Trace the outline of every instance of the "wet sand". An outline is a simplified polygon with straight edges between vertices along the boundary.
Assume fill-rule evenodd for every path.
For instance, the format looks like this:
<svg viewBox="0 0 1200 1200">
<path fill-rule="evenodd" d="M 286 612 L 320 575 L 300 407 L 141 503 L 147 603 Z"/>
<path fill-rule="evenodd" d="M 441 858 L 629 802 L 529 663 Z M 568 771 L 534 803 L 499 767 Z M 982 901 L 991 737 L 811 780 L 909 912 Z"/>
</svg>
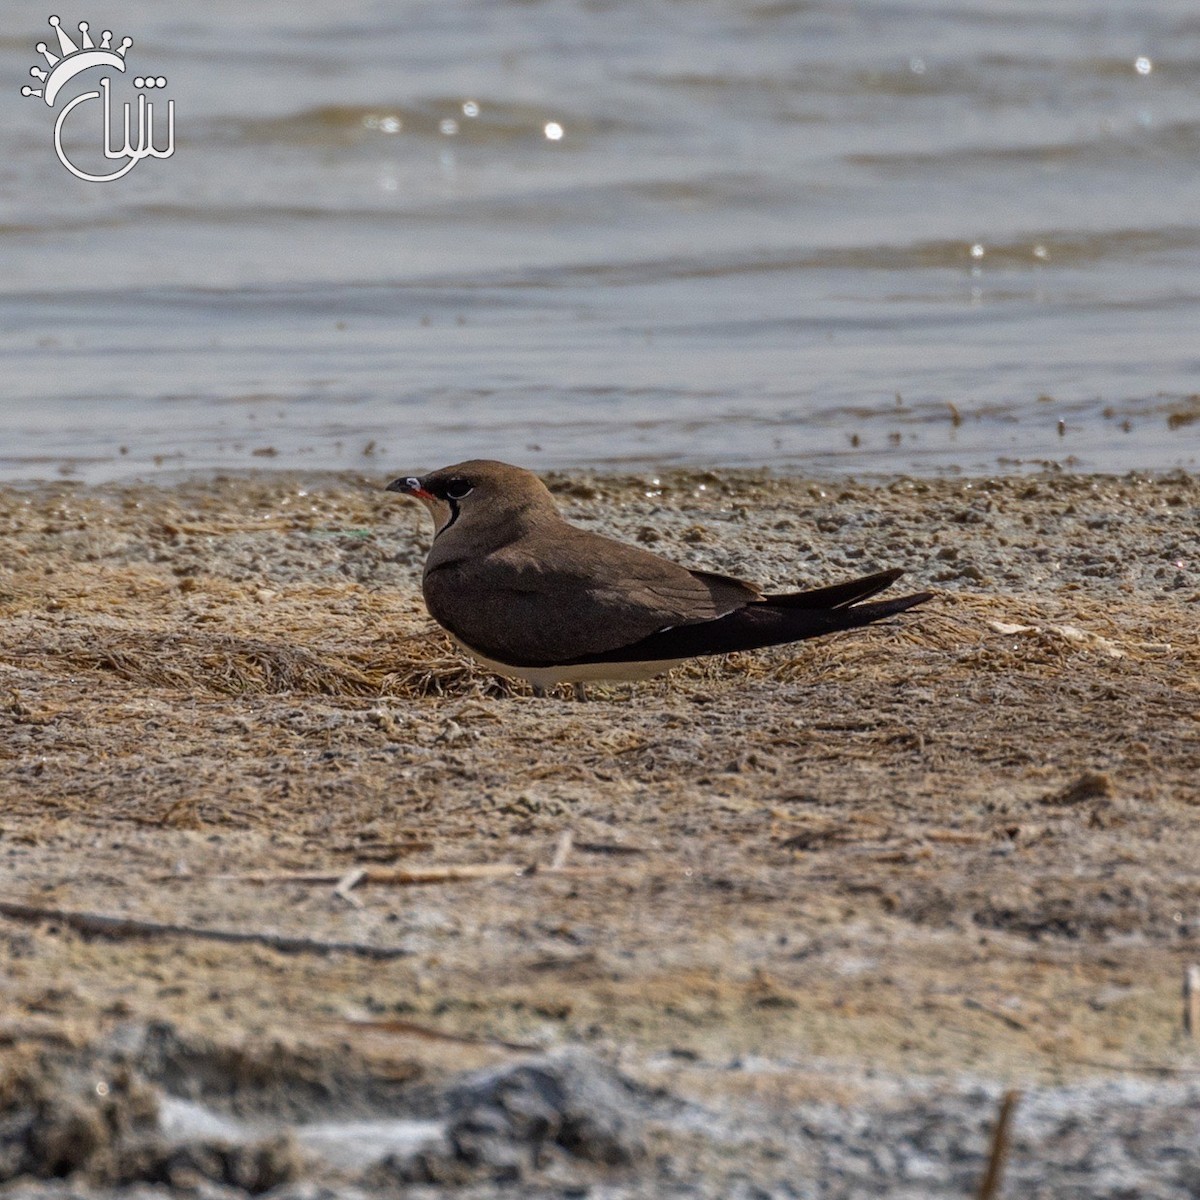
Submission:
<svg viewBox="0 0 1200 1200">
<path fill-rule="evenodd" d="M 577 1047 L 705 1120 L 649 1118 L 642 1151 L 615 1165 L 566 1151 L 520 1176 L 546 1196 L 604 1178 L 620 1194 L 730 1195 L 735 1177 L 768 1189 L 785 1176 L 807 1195 L 954 1195 L 979 1174 L 999 1090 L 1022 1086 L 1028 1113 L 1088 1109 L 1095 1131 L 1135 1109 L 1145 1144 L 1121 1161 L 1149 1195 L 1194 1195 L 1170 1137 L 1194 1137 L 1200 1053 L 1181 1033 L 1180 977 L 1200 956 L 1200 481 L 1186 476 L 834 483 L 691 472 L 657 477 L 554 477 L 568 517 L 689 563 L 783 587 L 814 585 L 897 565 L 937 599 L 885 625 L 788 648 L 697 663 L 650 684 L 597 689 L 589 704 L 502 685 L 461 658 L 423 612 L 418 577 L 430 534 L 423 510 L 381 490 L 385 477 L 264 475 L 157 484 L 0 489 L 0 749 L 5 1075 L 0 1101 L 12 1108 L 52 1077 L 54 1105 L 93 1103 L 94 1074 L 119 1062 L 137 1085 L 277 1122 L 396 1111 L 397 1096 L 431 1095 L 465 1070 L 520 1062 L 527 1049 Z M 1020 1113 L 1010 1172 L 1033 1194 L 1107 1195 L 1097 1167 Z M 815 1112 L 871 1145 L 912 1144 L 915 1112 L 950 1140 L 913 1158 L 854 1169 L 828 1157 Z M 115 1170 L 112 1155 L 70 1161 L 97 1184 L 154 1178 Z M 306 1158 L 273 1181 L 337 1173 Z M 175 1057 L 147 1052 L 147 1029 L 171 1040 Z M 236 1194 L 246 1179 L 196 1170 Z M 487 1172 L 457 1185 L 490 1188 Z"/>
</svg>

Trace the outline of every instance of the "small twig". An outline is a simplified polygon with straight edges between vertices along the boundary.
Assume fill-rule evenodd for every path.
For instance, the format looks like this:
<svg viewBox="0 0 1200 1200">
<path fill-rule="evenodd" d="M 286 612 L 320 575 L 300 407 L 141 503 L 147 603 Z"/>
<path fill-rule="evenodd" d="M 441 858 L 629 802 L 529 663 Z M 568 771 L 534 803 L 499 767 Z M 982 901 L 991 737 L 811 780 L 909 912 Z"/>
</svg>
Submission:
<svg viewBox="0 0 1200 1200">
<path fill-rule="evenodd" d="M 333 893 L 335 897 L 356 908 L 362 908 L 363 904 L 361 900 L 351 894 L 353 888 L 364 879 L 367 870 L 362 867 L 355 867 L 346 873 L 339 881 L 335 887 Z"/>
<path fill-rule="evenodd" d="M 574 847 L 580 851 L 586 853 L 620 856 L 629 856 L 650 853 L 645 847 L 613 842 L 577 842 Z"/>
<path fill-rule="evenodd" d="M 360 883 L 396 886 L 411 886 L 483 880 L 515 880 L 550 874 L 576 877 L 613 875 L 612 868 L 582 866 L 542 867 L 537 864 L 502 863 L 498 864 L 470 864 L 388 869 L 363 867 L 361 876 L 355 881 L 355 887 Z M 189 874 L 168 874 L 154 877 L 156 882 L 192 882 L 201 881 L 258 885 L 289 884 L 336 886 L 348 877 L 347 872 L 313 871 L 203 875 Z"/>
<path fill-rule="evenodd" d="M 984 832 L 948 829 L 927 829 L 922 832 L 922 836 L 927 840 L 937 843 L 955 845 L 973 845 L 988 841 L 991 836 L 990 832 Z"/>
<path fill-rule="evenodd" d="M 1200 1038 L 1200 965 L 1193 964 L 1185 967 L 1182 988 L 1183 1004 L 1182 1021 L 1185 1034 L 1192 1038 Z"/>
<path fill-rule="evenodd" d="M 1014 1030 L 1023 1032 L 1027 1031 L 1028 1026 L 1022 1022 L 998 1009 L 989 1006 L 970 996 L 963 998 L 963 1006 L 990 1016 Z"/>
<path fill-rule="evenodd" d="M 538 1044 L 514 1042 L 503 1039 L 453 1034 L 401 1019 L 380 1020 L 347 1020 L 338 1023 L 357 1030 L 413 1036 L 425 1039 L 464 1045 L 493 1047 L 520 1052 L 541 1052 L 545 1048 Z"/>
<path fill-rule="evenodd" d="M 549 957 L 525 963 L 525 970 L 533 972 L 543 972 L 569 970 L 573 968 L 595 964 L 598 959 L 594 951 L 585 951 L 578 954 L 558 957 Z"/>
<path fill-rule="evenodd" d="M 1004 1093 L 1000 1103 L 996 1124 L 993 1132 L 987 1167 L 978 1192 L 978 1200 L 994 1200 L 999 1194 L 1009 1142 L 1009 1129 L 1013 1112 L 1020 1097 L 1020 1093 L 1014 1089 Z"/>
<path fill-rule="evenodd" d="M 374 862 L 382 864 L 391 864 L 400 858 L 414 853 L 430 851 L 435 846 L 432 841 L 411 838 L 402 840 L 390 841 L 383 839 L 360 841 L 353 840 L 328 848 L 335 853 L 346 853 L 364 862 Z"/>
<path fill-rule="evenodd" d="M 285 953 L 311 953 L 320 954 L 347 953 L 375 959 L 390 959 L 408 956 L 412 951 L 392 946 L 377 946 L 364 943 L 328 941 L 253 931 L 225 930 L 175 924 L 83 911 L 46 908 L 0 899 L 0 915 L 15 920 L 60 923 L 84 935 L 120 939 L 177 936 L 235 944 L 257 944 Z"/>
<path fill-rule="evenodd" d="M 1185 1067 L 1167 1064 L 1141 1062 L 1125 1063 L 1079 1058 L 1069 1058 L 1064 1060 L 1072 1065 L 1081 1066 L 1118 1072 L 1136 1072 L 1167 1076 L 1200 1076 L 1200 1067 Z"/>
<path fill-rule="evenodd" d="M 571 854 L 573 846 L 573 833 L 568 829 L 563 832 L 558 841 L 555 851 L 548 869 L 552 871 L 560 871 L 564 869 Z"/>
<path fill-rule="evenodd" d="M 454 864 L 399 868 L 362 868 L 361 883 L 407 886 L 486 879 L 517 878 L 528 873 L 529 867 L 514 863 L 483 864 Z M 186 879 L 206 879 L 222 882 L 236 882 L 256 884 L 291 883 L 323 885 L 337 885 L 346 877 L 346 872 L 310 871 L 265 873 L 225 874 L 206 876 L 163 876 L 163 881 Z"/>
</svg>

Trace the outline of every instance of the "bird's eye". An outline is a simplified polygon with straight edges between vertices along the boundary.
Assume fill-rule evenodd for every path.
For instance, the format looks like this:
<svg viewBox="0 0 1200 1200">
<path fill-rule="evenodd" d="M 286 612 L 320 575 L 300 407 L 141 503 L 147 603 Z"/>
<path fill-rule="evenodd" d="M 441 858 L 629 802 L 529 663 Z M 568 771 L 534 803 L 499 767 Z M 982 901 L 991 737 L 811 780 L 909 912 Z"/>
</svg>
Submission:
<svg viewBox="0 0 1200 1200">
<path fill-rule="evenodd" d="M 473 485 L 466 480 L 459 478 L 451 479 L 445 486 L 444 493 L 447 499 L 460 500 L 466 497 L 473 489 Z"/>
</svg>

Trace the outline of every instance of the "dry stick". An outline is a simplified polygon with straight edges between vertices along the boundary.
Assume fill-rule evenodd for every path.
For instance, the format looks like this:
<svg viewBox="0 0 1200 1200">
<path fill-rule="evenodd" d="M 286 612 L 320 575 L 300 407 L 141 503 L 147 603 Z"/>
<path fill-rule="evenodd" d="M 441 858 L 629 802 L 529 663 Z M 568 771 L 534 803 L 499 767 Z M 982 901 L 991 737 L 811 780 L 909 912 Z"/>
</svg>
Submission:
<svg viewBox="0 0 1200 1200">
<path fill-rule="evenodd" d="M 379 1020 L 343 1020 L 337 1024 L 357 1030 L 379 1033 L 407 1035 L 424 1039 L 464 1045 L 492 1047 L 521 1052 L 541 1052 L 546 1048 L 540 1044 L 515 1042 L 497 1038 L 472 1036 L 449 1033 L 413 1022 L 396 1019 Z"/>
<path fill-rule="evenodd" d="M 1028 1026 L 1024 1023 L 1000 1010 L 989 1006 L 971 997 L 964 997 L 963 1006 L 990 1016 L 1014 1030 L 1024 1032 L 1028 1030 Z"/>
<path fill-rule="evenodd" d="M 1080 1058 L 1070 1058 L 1062 1060 L 1076 1065 L 1119 1072 L 1138 1072 L 1168 1076 L 1200 1076 L 1200 1068 L 1181 1067 L 1177 1065 L 1141 1062 L 1122 1063 Z"/>
<path fill-rule="evenodd" d="M 611 869 L 600 867 L 558 867 L 511 863 L 507 864 L 469 864 L 390 869 L 362 868 L 363 873 L 356 883 L 402 886 L 412 886 L 477 880 L 530 878 L 539 875 L 584 876 L 613 874 Z M 196 881 L 231 882 L 261 885 L 284 883 L 323 885 L 337 885 L 348 876 L 346 872 L 312 871 L 238 873 L 213 875 L 169 874 L 154 877 L 156 882 L 185 882 Z"/>
<path fill-rule="evenodd" d="M 260 932 L 214 929 L 117 916 L 85 911 L 53 909 L 0 899 L 0 915 L 14 920 L 58 922 L 82 934 L 119 939 L 176 936 L 236 944 L 257 944 L 285 953 L 313 953 L 318 954 L 347 953 L 374 959 L 392 959 L 411 955 L 411 951 L 397 947 L 377 946 L 364 943 L 328 941 Z"/>
<path fill-rule="evenodd" d="M 470 864 L 401 868 L 366 868 L 359 882 L 403 886 L 500 878 L 516 878 L 529 873 L 529 867 L 514 863 L 495 864 Z M 338 885 L 346 876 L 346 872 L 309 871 L 224 874 L 209 876 L 161 876 L 161 881 L 205 879 L 222 882 L 237 882 L 254 884 L 293 883 L 324 885 Z"/>
<path fill-rule="evenodd" d="M 1184 1033 L 1188 1036 L 1194 1038 L 1200 1037 L 1200 965 L 1191 964 L 1184 969 L 1182 993 L 1183 997 L 1183 1010 L 1182 1017 Z"/>
<path fill-rule="evenodd" d="M 637 845 L 609 842 L 575 842 L 575 848 L 586 853 L 626 856 L 646 854 L 650 851 L 645 847 Z"/>
<path fill-rule="evenodd" d="M 357 897 L 351 894 L 353 888 L 362 881 L 366 874 L 366 870 L 361 867 L 355 867 L 345 874 L 335 887 L 333 892 L 334 896 L 343 901 L 352 907 L 363 908 L 363 902 Z"/>
<path fill-rule="evenodd" d="M 1001 1100 L 996 1125 L 993 1133 L 988 1163 L 978 1194 L 978 1200 L 994 1200 L 999 1194 L 1009 1139 L 1009 1128 L 1013 1112 L 1020 1097 L 1019 1091 L 1011 1090 L 1005 1092 Z"/>
<path fill-rule="evenodd" d="M 560 871 L 564 869 L 572 851 L 574 839 L 572 831 L 568 829 L 562 833 L 559 839 L 549 867 L 550 871 Z"/>
</svg>

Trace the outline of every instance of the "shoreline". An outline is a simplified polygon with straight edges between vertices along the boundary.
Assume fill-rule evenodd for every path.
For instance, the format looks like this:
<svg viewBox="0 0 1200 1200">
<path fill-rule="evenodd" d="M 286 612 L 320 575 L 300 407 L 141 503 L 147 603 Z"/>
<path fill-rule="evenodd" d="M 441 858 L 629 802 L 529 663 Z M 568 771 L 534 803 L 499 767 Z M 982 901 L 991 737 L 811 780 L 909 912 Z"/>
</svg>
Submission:
<svg viewBox="0 0 1200 1200">
<path fill-rule="evenodd" d="M 1060 459 L 1051 457 L 1003 458 L 992 464 L 942 465 L 928 472 L 864 463 L 859 467 L 809 462 L 715 464 L 709 460 L 693 462 L 654 458 L 586 464 L 552 461 L 549 465 L 525 460 L 520 463 L 544 478 L 593 478 L 615 481 L 631 481 L 665 476 L 684 477 L 714 473 L 731 480 L 816 483 L 834 487 L 839 482 L 879 486 L 902 480 L 936 483 L 977 482 L 987 479 L 1071 478 L 1116 480 L 1125 479 L 1194 478 L 1199 472 L 1193 463 L 1118 468 L 1096 468 L 1069 455 Z M 373 451 L 352 465 L 306 466 L 295 461 L 265 466 L 270 457 L 259 463 L 217 463 L 194 466 L 132 466 L 124 473 L 92 478 L 65 463 L 51 475 L 17 476 L 0 468 L 0 489 L 28 490 L 63 485 L 97 490 L 131 487 L 166 489 L 223 478 L 308 480 L 315 483 L 382 478 L 434 469 L 443 463 L 415 466 L 394 453 Z M 49 457 L 36 461 L 45 467 L 63 460 Z M 381 465 L 386 460 L 395 464 L 391 471 Z"/>
</svg>

